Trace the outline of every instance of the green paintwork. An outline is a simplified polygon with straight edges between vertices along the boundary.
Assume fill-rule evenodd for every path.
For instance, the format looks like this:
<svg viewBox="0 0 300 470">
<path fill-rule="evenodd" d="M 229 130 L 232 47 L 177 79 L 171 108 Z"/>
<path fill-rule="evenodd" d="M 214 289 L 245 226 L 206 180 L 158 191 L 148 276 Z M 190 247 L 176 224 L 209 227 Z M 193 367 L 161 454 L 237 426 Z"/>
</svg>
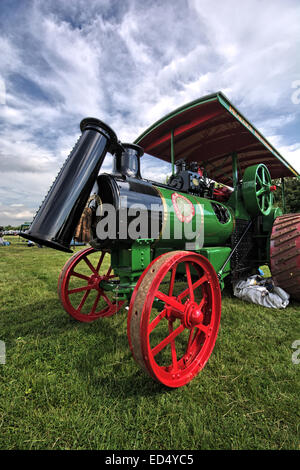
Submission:
<svg viewBox="0 0 300 470">
<path fill-rule="evenodd" d="M 230 254 L 231 252 L 231 248 L 222 246 L 221 247 L 217 246 L 215 247 L 211 247 L 203 248 L 200 250 L 200 254 L 201 254 L 207 258 L 213 266 L 216 272 L 219 273 L 221 268 Z M 222 277 L 226 277 L 230 272 L 230 260 L 225 267 L 222 273 Z"/>
<path fill-rule="evenodd" d="M 245 206 L 250 215 L 254 217 L 261 214 L 267 216 L 271 211 L 273 203 L 273 195 L 270 189 L 272 183 L 270 174 L 267 168 L 264 164 L 249 166 L 245 171 L 243 177 L 242 192 Z"/>
<path fill-rule="evenodd" d="M 159 127 L 163 124 L 176 116 L 181 114 L 190 109 L 196 107 L 200 104 L 206 103 L 212 101 L 216 101 L 218 98 L 218 92 L 216 95 L 215 93 L 193 101 L 183 106 L 178 108 L 174 111 L 168 114 L 161 119 L 157 121 L 142 133 L 134 142 L 136 144 L 141 141 L 144 137 L 151 133 L 154 130 Z"/>
<path fill-rule="evenodd" d="M 131 296 L 134 288 L 138 279 L 141 275 L 146 267 L 151 263 L 151 246 L 155 240 L 152 239 L 137 239 L 130 248 L 125 247 L 123 248 L 114 248 L 111 252 L 111 264 L 115 274 L 119 277 L 120 281 L 116 294 L 120 300 L 123 299 L 129 299 Z"/>
<path fill-rule="evenodd" d="M 262 214 L 263 218 L 257 219 L 257 229 L 253 236 L 257 245 L 257 262 L 268 262 L 270 237 L 274 220 L 282 213 L 280 209 L 273 207 L 273 195 L 270 190 L 271 182 L 270 172 L 264 164 L 253 165 L 245 169 L 242 176 L 237 153 L 233 152 L 231 156 L 232 160 L 232 178 L 234 190 L 225 205 L 211 200 L 176 191 L 170 188 L 154 186 L 161 197 L 163 205 L 163 221 L 161 233 L 158 239 L 138 239 L 129 248 L 115 246 L 111 252 L 111 263 L 115 273 L 121 281 L 116 289 L 114 282 L 107 282 L 103 287 L 108 290 L 114 290 L 118 299 L 130 299 L 134 288 L 140 276 L 153 259 L 166 252 L 178 250 L 191 250 L 204 256 L 210 261 L 218 275 L 221 287 L 224 288 L 224 278 L 231 273 L 231 264 L 229 258 L 232 249 L 230 239 L 235 227 L 235 219 L 248 220 Z M 227 99 L 221 92 L 194 101 L 176 110 L 155 123 L 142 134 L 134 143 L 139 143 L 142 139 L 175 117 L 190 109 L 211 101 L 219 102 L 228 111 L 244 126 L 286 167 L 295 175 L 299 177 L 297 173 L 263 136 L 243 116 Z M 181 220 L 180 204 L 187 200 L 199 216 L 201 221 L 200 227 L 196 227 L 196 216 L 184 221 Z M 219 204 L 227 209 L 230 214 L 229 221 L 224 224 L 220 223 L 211 204 Z M 169 128 L 172 171 L 174 175 L 175 158 L 174 139 L 174 129 Z M 194 238 L 188 240 L 184 233 L 188 226 L 194 233 Z M 284 203 L 284 181 L 282 181 L 283 199 Z M 173 196 L 177 194 L 175 202 Z"/>
<path fill-rule="evenodd" d="M 131 248 L 132 254 L 132 271 L 143 271 L 150 264 L 151 260 L 151 245 L 154 239 L 137 239 L 133 244 Z"/>
<path fill-rule="evenodd" d="M 276 218 L 282 215 L 283 213 L 280 207 L 272 207 L 271 211 L 270 212 L 267 216 L 263 217 L 262 222 L 262 228 L 264 233 L 268 233 L 269 234 L 271 233 L 273 224 Z"/>
<path fill-rule="evenodd" d="M 181 222 L 177 217 L 171 196 L 175 193 L 187 199 L 191 202 L 195 209 L 202 218 L 202 226 L 204 230 L 203 242 L 203 246 L 216 246 L 223 244 L 228 240 L 232 233 L 234 228 L 234 217 L 232 211 L 227 208 L 230 214 L 230 218 L 228 222 L 224 224 L 220 223 L 212 207 L 212 203 L 220 205 L 224 207 L 224 205 L 208 199 L 199 197 L 184 193 L 177 192 L 168 188 L 156 187 L 162 198 L 164 205 L 164 223 L 160 239 L 155 243 L 156 247 L 170 247 L 170 249 L 185 249 L 187 242 L 197 242 L 196 238 L 189 240 L 184 237 L 177 239 L 176 235 L 182 233 L 190 227 L 196 233 L 196 217 L 192 218 L 191 222 Z M 199 241 L 199 248 L 202 248 L 201 238 Z"/>
<path fill-rule="evenodd" d="M 226 206 L 230 207 L 233 211 L 236 219 L 249 220 L 249 215 L 245 207 L 243 198 L 241 188 L 238 188 L 238 190 L 234 192 L 233 192 L 228 201 L 227 203 L 226 201 Z"/>
<path fill-rule="evenodd" d="M 238 176 L 238 157 L 235 151 L 232 155 L 232 169 L 233 173 L 232 177 L 233 181 L 233 186 L 234 190 L 230 197 L 230 198 L 226 204 L 226 206 L 230 207 L 234 212 L 235 218 L 240 219 L 247 220 L 249 219 L 249 215 L 245 208 L 245 206 L 242 193 L 241 188 L 238 183 L 239 179 Z"/>
<path fill-rule="evenodd" d="M 129 299 L 132 294 L 135 285 L 144 270 L 154 258 L 166 252 L 180 249 L 187 250 L 192 250 L 207 257 L 217 271 L 221 268 L 231 251 L 231 247 L 220 246 L 228 241 L 234 229 L 234 216 L 232 210 L 227 208 L 231 217 L 228 222 L 224 224 L 220 223 L 213 209 L 212 204 L 221 204 L 205 198 L 201 198 L 187 194 L 179 193 L 167 188 L 156 187 L 162 198 L 164 209 L 164 221 L 162 231 L 158 240 L 150 239 L 139 239 L 134 242 L 130 248 L 116 247 L 112 249 L 111 256 L 111 262 L 114 273 L 120 278 L 120 284 L 116 290 L 112 282 L 102 286 L 109 291 L 114 289 L 119 299 Z M 179 201 L 183 198 L 188 200 L 198 213 L 202 224 L 199 229 L 204 230 L 203 239 L 196 236 L 190 240 L 181 235 L 187 227 L 189 225 L 196 234 L 197 232 L 196 217 L 194 216 L 190 222 L 181 222 L 176 213 L 172 199 L 173 194 L 179 195 Z M 229 262 L 220 279 L 221 285 L 224 278 L 230 271 L 230 264 Z M 194 243 L 191 249 L 189 243 Z M 176 235 L 181 237 L 177 240 Z"/>
</svg>

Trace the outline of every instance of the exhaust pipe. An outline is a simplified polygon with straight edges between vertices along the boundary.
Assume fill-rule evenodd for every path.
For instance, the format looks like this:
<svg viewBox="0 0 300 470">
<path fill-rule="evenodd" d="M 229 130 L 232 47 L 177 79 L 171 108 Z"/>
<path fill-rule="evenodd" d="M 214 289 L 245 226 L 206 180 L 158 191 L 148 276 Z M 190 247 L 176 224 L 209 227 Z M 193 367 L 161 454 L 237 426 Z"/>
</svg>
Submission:
<svg viewBox="0 0 300 470">
<path fill-rule="evenodd" d="M 62 251 L 71 253 L 70 244 L 75 230 L 93 187 L 107 152 L 114 154 L 120 145 L 114 131 L 102 121 L 94 118 L 87 118 L 81 121 L 80 128 L 82 133 L 51 187 L 37 213 L 28 231 L 19 233 L 21 236 L 34 242 Z"/>
</svg>

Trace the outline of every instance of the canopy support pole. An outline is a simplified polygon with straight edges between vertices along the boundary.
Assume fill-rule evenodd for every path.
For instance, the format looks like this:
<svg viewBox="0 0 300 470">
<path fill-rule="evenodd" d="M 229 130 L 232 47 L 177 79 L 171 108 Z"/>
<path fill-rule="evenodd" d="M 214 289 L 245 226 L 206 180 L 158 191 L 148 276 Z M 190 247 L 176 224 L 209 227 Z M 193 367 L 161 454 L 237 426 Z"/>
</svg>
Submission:
<svg viewBox="0 0 300 470">
<path fill-rule="evenodd" d="M 238 194 L 238 156 L 236 152 L 233 152 L 232 155 L 232 170 L 233 174 L 232 175 L 234 192 L 235 202 L 235 208 L 237 208 Z"/>
<path fill-rule="evenodd" d="M 238 179 L 238 161 L 237 154 L 238 153 L 234 152 L 232 154 L 232 162 L 233 180 L 233 185 L 235 191 L 237 189 Z"/>
<path fill-rule="evenodd" d="M 172 175 L 176 174 L 175 173 L 174 166 L 174 131 L 172 128 L 171 133 L 171 155 L 172 171 Z"/>
<path fill-rule="evenodd" d="M 282 177 L 281 180 L 281 184 L 282 198 L 283 212 L 286 213 L 286 208 L 285 191 L 285 184 L 284 177 Z"/>
</svg>

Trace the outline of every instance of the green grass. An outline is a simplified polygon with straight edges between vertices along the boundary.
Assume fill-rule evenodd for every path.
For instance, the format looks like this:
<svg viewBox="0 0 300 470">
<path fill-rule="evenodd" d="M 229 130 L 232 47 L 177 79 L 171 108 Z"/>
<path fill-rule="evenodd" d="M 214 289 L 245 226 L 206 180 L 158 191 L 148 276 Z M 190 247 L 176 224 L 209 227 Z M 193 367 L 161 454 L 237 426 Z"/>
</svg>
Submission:
<svg viewBox="0 0 300 470">
<path fill-rule="evenodd" d="M 125 309 L 113 317 L 100 319 L 91 324 L 77 323 L 64 312 L 57 296 L 57 280 L 60 270 L 70 255 L 45 248 L 29 248 L 12 237 L 11 247 L 0 247 L 0 339 L 6 343 L 6 365 L 0 365 L 0 449 L 151 449 L 155 450 L 234 449 L 299 449 L 300 385 L 300 365 L 292 363 L 292 343 L 300 337 L 300 304 L 291 302 L 286 310 L 272 310 L 245 303 L 224 293 L 221 326 L 214 351 L 205 368 L 190 384 L 179 389 L 170 390 L 153 381 L 138 368 L 131 355 L 126 335 L 127 313 Z"/>
</svg>

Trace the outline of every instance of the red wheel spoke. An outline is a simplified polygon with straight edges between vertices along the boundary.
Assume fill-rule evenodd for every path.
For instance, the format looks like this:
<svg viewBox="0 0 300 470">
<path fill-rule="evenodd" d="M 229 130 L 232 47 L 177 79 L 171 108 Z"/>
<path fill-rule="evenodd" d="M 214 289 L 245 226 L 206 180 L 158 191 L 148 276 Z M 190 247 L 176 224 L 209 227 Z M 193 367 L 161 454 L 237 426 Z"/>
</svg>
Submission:
<svg viewBox="0 0 300 470">
<path fill-rule="evenodd" d="M 86 286 L 85 286 L 68 290 L 68 294 L 70 295 L 71 294 L 80 292 L 88 290 L 91 290 L 92 288 L 92 286 L 88 285 Z"/>
<path fill-rule="evenodd" d="M 105 252 L 102 252 L 96 268 L 96 272 L 99 273 L 99 270 L 102 264 L 105 254 Z"/>
<path fill-rule="evenodd" d="M 155 295 L 158 299 L 163 301 L 164 302 L 169 306 L 170 306 L 174 309 L 182 313 L 184 312 L 184 306 L 174 298 L 167 295 L 159 291 L 157 291 Z"/>
<path fill-rule="evenodd" d="M 83 258 L 85 262 L 94 274 L 98 274 L 97 270 L 94 267 L 85 255 Z"/>
<path fill-rule="evenodd" d="M 106 276 L 108 275 L 104 276 L 107 278 L 105 279 L 110 279 L 115 278 L 118 276 L 114 274 L 112 275 Z"/>
<path fill-rule="evenodd" d="M 96 308 L 98 304 L 101 294 L 102 293 L 98 292 L 95 300 L 91 311 L 90 314 L 94 314 L 96 310 Z"/>
<path fill-rule="evenodd" d="M 106 275 L 105 276 L 105 277 L 109 277 L 112 270 L 112 266 L 110 266 L 108 270 Z"/>
<path fill-rule="evenodd" d="M 189 293 L 190 293 L 190 300 L 194 301 L 194 294 L 192 282 L 191 277 L 190 268 L 189 263 L 185 263 L 187 277 Z"/>
<path fill-rule="evenodd" d="M 85 275 L 78 273 L 74 271 L 73 271 L 70 273 L 72 277 L 73 274 L 74 276 L 87 281 L 89 280 L 89 277 Z"/>
<path fill-rule="evenodd" d="M 175 338 L 171 341 L 170 346 L 171 344 L 171 352 L 172 358 L 173 370 L 177 370 L 178 369 L 178 365 L 177 358 L 175 342 Z M 169 333 L 172 334 L 173 332 L 173 322 L 171 321 L 169 321 Z"/>
<path fill-rule="evenodd" d="M 180 334 L 184 331 L 185 327 L 181 324 L 179 327 L 170 334 L 156 346 L 152 349 L 152 353 L 154 357 L 156 355 L 170 343 Z"/>
<path fill-rule="evenodd" d="M 176 270 L 177 266 L 176 266 L 172 269 L 170 282 L 168 295 L 171 296 L 172 296 L 173 292 L 174 284 L 175 280 Z"/>
<path fill-rule="evenodd" d="M 112 302 L 110 300 L 103 291 L 101 294 L 101 295 L 105 300 L 109 306 L 112 306 Z"/>
<path fill-rule="evenodd" d="M 190 330 L 189 339 L 188 337 L 188 342 L 186 350 L 186 354 L 188 354 L 189 351 L 193 342 L 194 337 L 195 327 L 194 327 Z"/>
<path fill-rule="evenodd" d="M 160 314 L 156 316 L 156 318 L 150 323 L 149 328 L 149 332 L 150 334 L 153 330 L 158 324 L 166 315 L 167 311 L 166 309 L 163 309 L 161 313 L 160 311 Z"/>
<path fill-rule="evenodd" d="M 199 305 L 199 309 L 202 311 L 204 305 L 206 301 L 206 296 L 204 296 L 201 300 L 200 304 Z"/>
<path fill-rule="evenodd" d="M 80 303 L 77 308 L 77 311 L 80 312 L 81 312 L 81 310 L 90 292 L 90 290 L 87 290 L 82 298 L 81 302 Z"/>
<path fill-rule="evenodd" d="M 197 326 L 196 324 L 196 328 L 205 333 L 206 336 L 209 330 L 209 325 L 198 324 Z"/>
<path fill-rule="evenodd" d="M 207 276 L 204 274 L 200 279 L 193 284 L 192 285 L 192 290 L 194 290 L 205 282 L 207 281 Z M 181 300 L 188 295 L 189 291 L 190 288 L 188 286 L 188 288 L 183 291 L 183 292 L 178 295 L 178 300 Z"/>
</svg>

